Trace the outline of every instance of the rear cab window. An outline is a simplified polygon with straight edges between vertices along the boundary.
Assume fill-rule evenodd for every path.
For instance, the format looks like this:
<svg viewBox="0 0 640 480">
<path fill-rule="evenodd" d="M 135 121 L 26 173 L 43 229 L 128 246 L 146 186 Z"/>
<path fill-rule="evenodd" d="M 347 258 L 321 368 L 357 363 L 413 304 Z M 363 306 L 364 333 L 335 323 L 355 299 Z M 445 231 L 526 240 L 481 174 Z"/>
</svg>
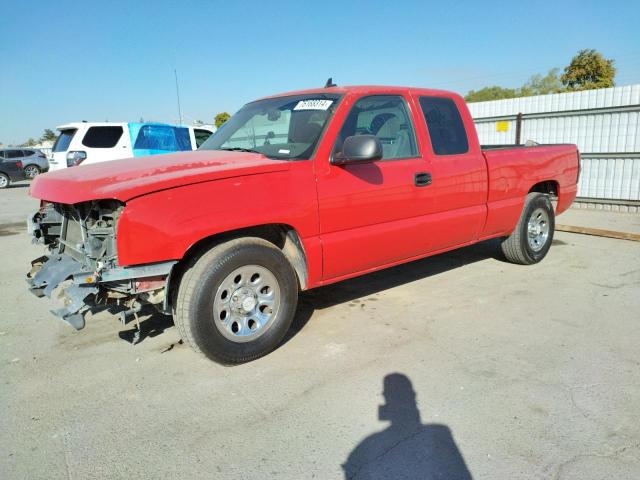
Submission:
<svg viewBox="0 0 640 480">
<path fill-rule="evenodd" d="M 72 140 L 77 130 L 75 129 L 65 129 L 61 130 L 52 148 L 52 152 L 63 152 L 67 151 Z"/>
<path fill-rule="evenodd" d="M 433 150 L 436 155 L 451 155 L 468 153 L 469 148 L 467 134 L 459 111 L 455 103 L 451 98 L 431 96 L 420 96 L 419 101 L 427 126 Z"/>
<path fill-rule="evenodd" d="M 95 126 L 88 129 L 82 141 L 83 145 L 90 148 L 111 148 L 115 147 L 123 134 L 123 130 L 122 126 Z"/>
<path fill-rule="evenodd" d="M 194 129 L 194 135 L 196 143 L 196 148 L 199 148 L 212 134 L 212 132 L 206 130 L 200 129 Z"/>
<path fill-rule="evenodd" d="M 334 154 L 341 151 L 344 140 L 349 136 L 364 135 L 374 135 L 380 140 L 383 150 L 383 160 L 418 157 L 414 130 L 406 102 L 402 96 L 394 95 L 376 95 L 360 98 L 353 106 L 346 119 L 337 138 L 334 148 Z"/>
</svg>

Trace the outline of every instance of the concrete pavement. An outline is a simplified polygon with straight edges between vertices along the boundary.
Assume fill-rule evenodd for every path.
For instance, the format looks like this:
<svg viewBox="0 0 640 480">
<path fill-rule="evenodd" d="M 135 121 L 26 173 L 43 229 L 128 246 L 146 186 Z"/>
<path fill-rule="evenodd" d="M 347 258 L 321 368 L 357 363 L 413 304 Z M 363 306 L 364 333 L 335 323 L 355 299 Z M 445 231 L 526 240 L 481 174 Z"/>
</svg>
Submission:
<svg viewBox="0 0 640 480">
<path fill-rule="evenodd" d="M 456 478 L 495 479 L 601 478 L 634 479 L 640 477 L 640 323 L 640 243 L 558 232 L 549 256 L 539 265 L 525 267 L 502 262 L 493 241 L 303 294 L 293 333 L 277 351 L 257 362 L 230 368 L 210 363 L 181 344 L 170 320 L 157 314 L 145 319 L 144 328 L 153 335 L 134 347 L 119 338 L 117 333 L 131 329 L 105 313 L 90 320 L 85 331 L 75 332 L 48 313 L 53 304 L 28 293 L 22 279 L 31 259 L 41 254 L 40 248 L 29 244 L 23 227 L 0 228 L 2 314 L 0 318 L 0 478 L 153 478 L 340 479 L 347 471 L 355 478 Z"/>
</svg>

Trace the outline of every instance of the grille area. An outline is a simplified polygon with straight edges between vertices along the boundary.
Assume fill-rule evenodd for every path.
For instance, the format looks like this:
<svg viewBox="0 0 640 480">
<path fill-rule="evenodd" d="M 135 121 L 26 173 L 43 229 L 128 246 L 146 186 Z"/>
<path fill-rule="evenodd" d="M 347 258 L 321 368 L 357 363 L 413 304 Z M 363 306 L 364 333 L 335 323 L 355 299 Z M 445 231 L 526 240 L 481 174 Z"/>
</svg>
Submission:
<svg viewBox="0 0 640 480">
<path fill-rule="evenodd" d="M 69 205 L 56 204 L 55 208 L 62 218 L 62 233 L 60 237 L 61 243 L 60 251 L 70 256 L 79 261 L 83 262 L 85 256 L 82 251 L 83 241 L 83 234 L 78 212 Z"/>
<path fill-rule="evenodd" d="M 58 204 L 52 204 L 40 214 L 40 225 L 44 232 L 45 243 L 57 253 L 62 253 L 68 255 L 81 263 L 88 268 L 95 268 L 98 261 L 107 266 L 116 266 L 117 260 L 115 230 L 117 219 L 123 207 L 118 201 L 98 201 L 72 205 Z"/>
</svg>

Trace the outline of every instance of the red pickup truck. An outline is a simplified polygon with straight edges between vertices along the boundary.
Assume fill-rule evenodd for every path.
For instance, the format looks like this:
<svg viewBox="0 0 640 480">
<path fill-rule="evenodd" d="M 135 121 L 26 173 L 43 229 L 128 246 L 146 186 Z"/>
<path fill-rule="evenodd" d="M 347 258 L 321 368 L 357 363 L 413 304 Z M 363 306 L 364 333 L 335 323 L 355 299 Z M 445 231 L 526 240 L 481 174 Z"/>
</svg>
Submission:
<svg viewBox="0 0 640 480">
<path fill-rule="evenodd" d="M 554 231 L 554 215 L 565 211 L 575 198 L 580 158 L 575 145 L 509 146 L 480 146 L 471 116 L 461 96 L 450 92 L 415 88 L 366 86 L 333 87 L 281 94 L 246 104 L 197 151 L 123 160 L 83 166 L 36 177 L 30 194 L 41 200 L 41 207 L 28 224 L 36 239 L 47 246 L 49 254 L 33 261 L 28 277 L 31 290 L 38 296 L 57 294 L 65 305 L 55 313 L 80 330 L 87 312 L 117 303 L 127 309 L 122 318 L 134 316 L 145 302 L 172 316 L 184 341 L 210 358 L 227 364 L 251 361 L 278 347 L 295 315 L 298 292 L 500 236 L 504 255 L 510 261 L 522 264 L 538 263 L 550 248 Z"/>
</svg>

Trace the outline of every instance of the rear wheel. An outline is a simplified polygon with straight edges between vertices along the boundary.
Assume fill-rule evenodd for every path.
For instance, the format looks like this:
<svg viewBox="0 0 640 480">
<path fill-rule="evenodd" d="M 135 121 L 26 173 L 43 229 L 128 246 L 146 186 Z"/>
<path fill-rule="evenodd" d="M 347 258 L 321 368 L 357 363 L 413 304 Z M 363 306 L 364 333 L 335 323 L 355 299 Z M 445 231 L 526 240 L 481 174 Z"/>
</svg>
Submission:
<svg viewBox="0 0 640 480">
<path fill-rule="evenodd" d="M 263 356 L 277 347 L 289 329 L 295 313 L 297 303 L 298 285 L 295 272 L 282 252 L 272 244 L 260 238 L 243 238 L 229 241 L 216 246 L 194 261 L 188 266 L 181 280 L 176 300 L 174 319 L 182 338 L 195 350 L 220 363 L 231 364 L 247 362 Z"/>
<path fill-rule="evenodd" d="M 522 214 L 512 234 L 503 241 L 501 247 L 506 258 L 513 263 L 524 264 L 533 264 L 542 260 L 546 255 L 552 243 L 555 226 L 555 219 L 553 207 L 548 196 L 540 193 L 529 193 L 526 198 Z"/>
<path fill-rule="evenodd" d="M 10 181 L 9 177 L 5 174 L 4 173 L 0 173 L 0 189 L 2 189 L 6 188 L 10 185 Z"/>
<path fill-rule="evenodd" d="M 41 173 L 40 168 L 36 165 L 31 164 L 24 167 L 24 172 L 26 176 L 28 179 L 32 179 L 36 177 L 37 175 Z"/>
</svg>

